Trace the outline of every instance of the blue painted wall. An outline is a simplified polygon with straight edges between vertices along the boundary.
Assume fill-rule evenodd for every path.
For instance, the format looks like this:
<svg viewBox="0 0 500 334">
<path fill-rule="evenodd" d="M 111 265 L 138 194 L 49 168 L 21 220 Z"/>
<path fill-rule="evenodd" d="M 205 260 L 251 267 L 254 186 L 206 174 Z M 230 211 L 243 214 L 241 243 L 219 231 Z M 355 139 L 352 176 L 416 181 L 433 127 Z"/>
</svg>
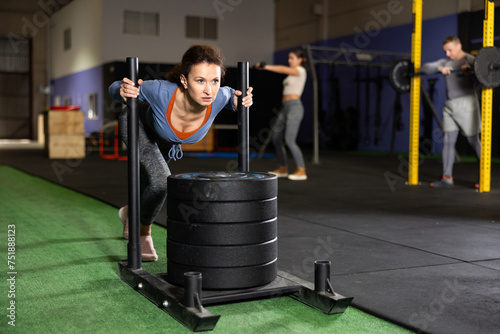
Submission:
<svg viewBox="0 0 500 334">
<path fill-rule="evenodd" d="M 334 68 L 321 65 L 317 71 L 320 78 L 321 93 L 320 122 L 321 120 L 320 142 L 323 148 L 350 149 L 347 145 L 340 145 L 341 140 L 355 131 L 358 141 L 355 150 L 389 152 L 394 144 L 394 152 L 408 152 L 409 142 L 409 114 L 410 94 L 400 95 L 402 109 L 401 120 L 392 143 L 392 136 L 396 95 L 388 80 L 388 70 L 371 69 L 340 66 Z M 382 29 L 378 32 L 372 32 L 372 36 L 357 34 L 320 42 L 324 46 L 339 47 L 348 45 L 360 49 L 411 53 L 412 24 Z M 448 35 L 458 35 L 458 15 L 451 15 L 444 17 L 424 21 L 422 30 L 422 63 L 444 57 L 442 42 Z M 311 80 L 309 77 L 303 97 L 306 114 L 299 135 L 299 142 L 306 144 L 313 142 L 313 105 Z M 422 77 L 423 84 L 427 87 L 427 81 L 431 78 L 436 79 L 434 97 L 434 104 L 440 116 L 445 99 L 444 80 L 437 75 Z M 432 139 L 427 140 L 426 150 L 430 153 L 440 154 L 442 149 L 442 134 L 437 123 L 432 120 L 432 128 L 426 131 L 432 133 Z M 287 56 L 290 49 L 275 52 L 275 63 L 287 64 Z M 383 78 L 380 93 L 380 105 L 377 99 L 378 90 L 375 82 L 371 80 L 368 89 L 366 83 L 367 76 L 372 79 L 379 77 Z M 421 111 L 421 134 L 424 135 L 424 113 Z M 351 119 L 358 119 L 353 129 L 347 132 L 347 127 L 353 127 Z M 334 80 L 337 80 L 338 94 L 336 94 Z M 340 110 L 336 110 L 337 102 L 340 106 Z"/>
<path fill-rule="evenodd" d="M 52 80 L 51 82 L 53 90 L 51 97 L 51 104 L 54 104 L 54 100 L 55 96 L 61 96 L 61 102 L 64 96 L 71 96 L 71 104 L 75 105 L 79 105 L 85 116 L 85 122 L 84 126 L 86 135 L 87 135 L 93 132 L 98 132 L 103 122 L 103 94 L 107 94 L 107 91 L 103 91 L 103 70 L 101 65 L 84 71 Z M 97 102 L 97 119 L 88 119 L 87 112 L 89 108 L 89 94 L 93 93 L 97 92 L 98 101 Z"/>
</svg>

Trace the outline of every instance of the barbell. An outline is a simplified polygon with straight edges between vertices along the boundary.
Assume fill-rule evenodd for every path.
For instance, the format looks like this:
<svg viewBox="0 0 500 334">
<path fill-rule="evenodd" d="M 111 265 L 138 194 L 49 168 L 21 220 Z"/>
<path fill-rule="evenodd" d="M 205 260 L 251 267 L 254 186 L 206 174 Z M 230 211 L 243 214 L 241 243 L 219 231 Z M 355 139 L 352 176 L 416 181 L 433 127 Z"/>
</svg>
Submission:
<svg viewBox="0 0 500 334">
<path fill-rule="evenodd" d="M 500 86 L 500 50 L 495 47 L 485 47 L 479 51 L 475 58 L 473 74 L 475 75 L 477 79 L 484 87 L 493 88 Z M 399 59 L 393 65 L 389 73 L 389 80 L 393 88 L 400 93 L 410 93 L 411 77 L 424 75 L 421 73 L 413 73 L 413 67 L 411 61 L 408 59 Z M 458 72 L 463 72 L 459 68 L 451 71 L 452 75 Z"/>
</svg>

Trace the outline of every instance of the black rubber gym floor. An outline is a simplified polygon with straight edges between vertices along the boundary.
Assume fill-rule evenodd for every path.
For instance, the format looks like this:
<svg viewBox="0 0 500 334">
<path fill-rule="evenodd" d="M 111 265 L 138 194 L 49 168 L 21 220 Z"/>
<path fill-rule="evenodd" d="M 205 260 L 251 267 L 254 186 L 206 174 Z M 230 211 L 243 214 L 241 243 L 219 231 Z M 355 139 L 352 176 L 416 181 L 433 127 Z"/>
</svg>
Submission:
<svg viewBox="0 0 500 334">
<path fill-rule="evenodd" d="M 471 162 L 460 162 L 455 165 L 455 187 L 448 189 L 431 189 L 427 183 L 436 179 L 441 174 L 441 160 L 423 157 L 419 170 L 420 186 L 408 186 L 404 184 L 407 170 L 405 156 L 372 155 L 320 152 L 320 165 L 308 164 L 308 181 L 279 180 L 278 197 L 278 222 L 278 268 L 301 278 L 313 281 L 313 260 L 331 260 L 332 285 L 341 295 L 354 297 L 354 306 L 419 332 L 442 333 L 499 333 L 500 322 L 500 165 L 493 163 L 491 170 L 491 192 L 481 194 L 472 188 L 478 174 L 478 164 Z M 101 159 L 98 153 L 90 151 L 84 160 L 49 160 L 41 149 L 0 149 L 0 164 L 6 164 L 99 199 L 117 207 L 124 205 L 127 199 L 127 162 Z M 230 159 L 204 159 L 185 157 L 169 165 L 174 174 L 201 171 L 224 171 L 231 163 Z M 276 159 L 250 160 L 251 171 L 266 171 L 276 168 Z M 159 224 L 166 225 L 166 209 L 156 219 Z M 118 234 L 121 224 L 117 215 L 116 220 Z"/>
</svg>

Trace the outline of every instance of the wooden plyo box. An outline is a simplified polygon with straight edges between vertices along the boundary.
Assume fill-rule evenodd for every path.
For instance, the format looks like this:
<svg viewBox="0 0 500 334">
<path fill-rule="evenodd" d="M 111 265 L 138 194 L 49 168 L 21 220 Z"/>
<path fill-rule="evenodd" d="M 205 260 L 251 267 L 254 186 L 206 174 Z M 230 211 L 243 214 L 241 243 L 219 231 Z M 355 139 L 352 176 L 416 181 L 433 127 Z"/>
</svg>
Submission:
<svg viewBox="0 0 500 334">
<path fill-rule="evenodd" d="M 45 129 L 44 120 L 45 118 L 43 114 L 39 114 L 38 117 L 37 123 L 37 127 L 38 137 L 37 136 L 38 143 L 45 145 Z"/>
<path fill-rule="evenodd" d="M 85 145 L 84 122 L 84 115 L 82 111 L 59 111 L 49 110 L 46 116 L 45 137 L 46 135 L 45 145 L 50 159 L 83 158 L 85 157 Z"/>
<path fill-rule="evenodd" d="M 204 138 L 200 141 L 196 143 L 192 144 L 182 144 L 182 150 L 185 151 L 197 151 L 210 152 L 214 151 L 214 130 L 212 126 Z"/>
<path fill-rule="evenodd" d="M 48 113 L 48 134 L 84 134 L 84 116 L 82 111 L 54 111 L 50 110 Z"/>
<path fill-rule="evenodd" d="M 50 159 L 66 159 L 70 158 L 75 159 L 80 159 L 85 157 L 85 136 L 77 134 L 55 134 L 49 135 L 48 142 L 48 151 Z"/>
</svg>

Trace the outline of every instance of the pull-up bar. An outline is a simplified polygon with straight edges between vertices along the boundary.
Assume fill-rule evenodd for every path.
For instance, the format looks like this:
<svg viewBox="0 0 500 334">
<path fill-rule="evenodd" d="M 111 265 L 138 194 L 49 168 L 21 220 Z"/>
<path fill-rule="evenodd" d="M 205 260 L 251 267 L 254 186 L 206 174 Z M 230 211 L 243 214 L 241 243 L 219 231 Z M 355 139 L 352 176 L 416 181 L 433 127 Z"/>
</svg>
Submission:
<svg viewBox="0 0 500 334">
<path fill-rule="evenodd" d="M 350 66 L 376 67 L 379 68 L 391 68 L 396 60 L 402 58 L 408 58 L 408 53 L 390 52 L 349 48 L 327 47 L 304 45 L 303 48 L 307 55 L 308 60 L 311 65 L 310 68 L 313 86 L 313 129 L 314 149 L 312 163 L 317 165 L 319 162 L 319 97 L 318 79 L 315 66 L 322 64 L 327 65 Z"/>
</svg>

